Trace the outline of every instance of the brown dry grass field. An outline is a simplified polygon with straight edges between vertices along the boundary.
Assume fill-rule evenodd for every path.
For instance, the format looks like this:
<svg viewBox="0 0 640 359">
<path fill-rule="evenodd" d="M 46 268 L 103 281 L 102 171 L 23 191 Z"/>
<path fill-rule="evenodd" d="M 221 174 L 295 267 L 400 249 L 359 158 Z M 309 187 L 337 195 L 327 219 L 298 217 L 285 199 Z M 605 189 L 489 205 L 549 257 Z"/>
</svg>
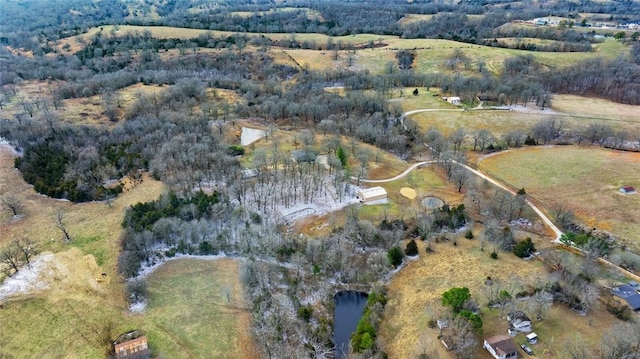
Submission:
<svg viewBox="0 0 640 359">
<path fill-rule="evenodd" d="M 390 280 L 387 286 L 389 299 L 381 326 L 380 333 L 390 358 L 417 358 L 424 346 L 437 349 L 442 358 L 454 357 L 441 344 L 437 339 L 438 331 L 428 328 L 428 321 L 438 316 L 434 313 L 445 310 L 440 306 L 441 294 L 452 287 L 467 286 L 482 308 L 483 330 L 478 336 L 479 344 L 475 353 L 476 358 L 492 358 L 481 346 L 482 338 L 497 334 L 506 333 L 506 321 L 498 319 L 499 310 L 490 311 L 486 308 L 487 298 L 487 290 L 484 282 L 487 276 L 491 276 L 494 281 L 502 282 L 517 291 L 544 281 L 548 274 L 540 261 L 524 261 L 509 253 L 499 253 L 498 261 L 489 258 L 490 246 L 485 246 L 485 251 L 480 251 L 481 228 L 474 228 L 476 238 L 472 240 L 463 239 L 462 233 L 458 235 L 457 246 L 453 246 L 453 241 L 436 243 L 431 243 L 434 253 L 425 255 L 425 243 L 418 241 L 420 256 L 413 260 Z M 581 337 L 583 345 L 593 349 L 600 343 L 602 333 L 617 320 L 599 306 L 590 316 L 582 317 L 559 305 L 554 305 L 543 322 L 533 321 L 534 329 L 539 335 L 542 341 L 533 349 L 541 353 L 543 347 L 551 350 L 550 358 L 563 358 L 564 345 L 572 341 L 577 334 Z M 544 239 L 534 237 L 535 243 L 545 243 Z M 523 342 L 523 337 L 520 335 L 514 339 L 519 343 Z"/>
<path fill-rule="evenodd" d="M 508 151 L 487 157 L 479 163 L 479 169 L 494 177 L 517 188 L 525 188 L 527 192 L 550 208 L 562 204 L 572 209 L 583 224 L 611 232 L 637 251 L 640 251 L 640 194 L 623 195 L 617 191 L 619 187 L 628 185 L 640 188 L 640 154 L 590 147 L 564 146 L 562 147 L 531 147 Z"/>
</svg>

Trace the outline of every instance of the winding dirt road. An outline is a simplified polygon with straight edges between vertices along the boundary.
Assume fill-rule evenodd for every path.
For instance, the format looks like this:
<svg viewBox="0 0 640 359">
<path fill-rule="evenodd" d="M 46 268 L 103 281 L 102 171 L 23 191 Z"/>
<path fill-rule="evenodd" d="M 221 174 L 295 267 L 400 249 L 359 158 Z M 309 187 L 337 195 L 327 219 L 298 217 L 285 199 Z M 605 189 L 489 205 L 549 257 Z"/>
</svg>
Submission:
<svg viewBox="0 0 640 359">
<path fill-rule="evenodd" d="M 552 229 L 556 236 L 554 242 L 560 243 L 559 240 L 563 233 L 541 209 L 527 199 L 525 202 L 543 221 L 548 227 Z M 400 174 L 387 179 L 371 180 L 373 179 L 360 179 L 360 182 L 365 183 L 383 183 L 397 180 L 405 176 L 413 170 L 436 162 L 435 160 L 414 163 L 409 168 Z M 508 192 L 516 196 L 516 192 L 495 179 L 477 170 L 472 168 L 465 164 L 454 161 L 458 165 L 462 166 L 470 172 L 477 176 L 486 180 L 499 188 Z M 404 118 L 417 113 L 426 112 L 446 111 L 450 112 L 454 111 L 458 112 L 464 109 L 418 109 L 403 113 L 401 117 L 401 122 L 404 127 Z M 357 177 L 352 177 L 352 179 L 357 180 Z"/>
</svg>

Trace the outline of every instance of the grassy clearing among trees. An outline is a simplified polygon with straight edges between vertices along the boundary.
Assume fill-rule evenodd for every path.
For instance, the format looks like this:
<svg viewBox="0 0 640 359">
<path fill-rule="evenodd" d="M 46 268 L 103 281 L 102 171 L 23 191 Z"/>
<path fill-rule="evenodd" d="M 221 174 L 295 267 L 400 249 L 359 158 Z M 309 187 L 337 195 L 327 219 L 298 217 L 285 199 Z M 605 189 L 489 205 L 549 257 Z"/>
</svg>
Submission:
<svg viewBox="0 0 640 359">
<path fill-rule="evenodd" d="M 238 276 L 238 263 L 230 259 L 205 260 L 184 258 L 167 262 L 148 277 L 149 304 L 141 318 L 142 329 L 146 330 L 154 356 L 177 358 L 208 357 L 243 358 L 253 356 L 249 330 L 250 316 L 243 299 Z"/>
</svg>

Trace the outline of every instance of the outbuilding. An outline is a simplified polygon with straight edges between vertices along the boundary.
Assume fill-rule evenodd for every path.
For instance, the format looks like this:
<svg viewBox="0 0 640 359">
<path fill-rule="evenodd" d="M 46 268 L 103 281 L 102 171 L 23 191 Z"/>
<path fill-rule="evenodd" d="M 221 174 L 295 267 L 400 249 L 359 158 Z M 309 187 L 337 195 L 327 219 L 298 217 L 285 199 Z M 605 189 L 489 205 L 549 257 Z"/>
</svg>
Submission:
<svg viewBox="0 0 640 359">
<path fill-rule="evenodd" d="M 538 340 L 538 337 L 536 333 L 531 333 L 527 335 L 526 336 L 527 340 L 529 344 L 536 344 Z"/>
<path fill-rule="evenodd" d="M 447 97 L 446 101 L 454 105 L 460 105 L 461 101 L 460 97 L 455 96 L 453 97 Z"/>
<path fill-rule="evenodd" d="M 381 202 L 387 200 L 387 191 L 382 187 L 379 186 L 358 190 L 357 197 L 360 202 L 363 203 Z"/>
<path fill-rule="evenodd" d="M 150 355 L 146 336 L 144 332 L 140 330 L 133 331 L 122 334 L 114 343 L 114 353 L 116 359 L 122 358 L 133 359 L 148 359 Z"/>
</svg>

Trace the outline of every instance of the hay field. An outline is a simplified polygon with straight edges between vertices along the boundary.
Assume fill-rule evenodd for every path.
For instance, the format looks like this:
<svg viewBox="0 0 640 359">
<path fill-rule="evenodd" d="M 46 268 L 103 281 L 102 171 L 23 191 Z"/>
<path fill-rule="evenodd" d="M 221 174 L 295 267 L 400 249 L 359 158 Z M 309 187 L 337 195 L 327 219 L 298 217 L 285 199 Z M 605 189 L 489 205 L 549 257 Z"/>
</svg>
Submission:
<svg viewBox="0 0 640 359">
<path fill-rule="evenodd" d="M 143 328 L 147 333 L 154 356 L 172 358 L 202 358 L 206 357 L 243 358 L 255 357 L 256 353 L 250 337 L 250 315 L 243 297 L 239 276 L 238 261 L 226 258 L 218 259 L 198 259 L 184 258 L 167 262 L 148 277 L 148 285 L 150 296 L 149 304 L 139 319 Z"/>
<path fill-rule="evenodd" d="M 567 147 L 535 147 L 512 150 L 487 157 L 479 163 L 479 168 L 491 176 L 518 188 L 525 188 L 527 192 L 550 208 L 563 203 L 574 211 L 581 222 L 589 226 L 608 231 L 621 239 L 636 251 L 640 251 L 640 194 L 623 195 L 618 192 L 618 188 L 625 185 L 640 187 L 640 154 L 610 150 L 592 147 L 565 146 Z"/>
</svg>

